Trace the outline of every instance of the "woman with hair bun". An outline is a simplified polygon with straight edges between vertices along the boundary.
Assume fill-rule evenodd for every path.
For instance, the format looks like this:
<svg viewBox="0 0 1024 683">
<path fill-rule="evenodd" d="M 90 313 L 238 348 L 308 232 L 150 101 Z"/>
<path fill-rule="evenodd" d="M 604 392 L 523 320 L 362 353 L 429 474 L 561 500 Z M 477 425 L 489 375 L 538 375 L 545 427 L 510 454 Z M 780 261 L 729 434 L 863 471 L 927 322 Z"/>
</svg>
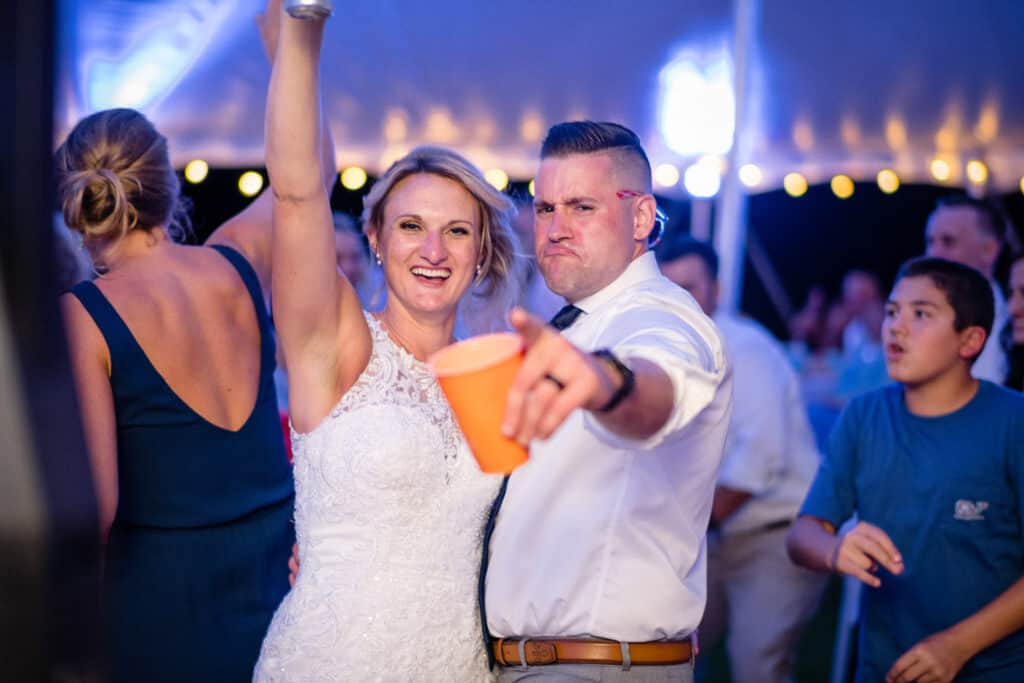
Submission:
<svg viewBox="0 0 1024 683">
<path fill-rule="evenodd" d="M 77 124 L 55 154 L 59 192 L 65 224 L 80 234 L 98 275 L 94 282 L 81 282 L 62 298 L 75 378 L 98 498 L 102 537 L 107 541 L 104 575 L 111 681 L 249 681 L 269 619 L 288 588 L 287 560 L 294 536 L 292 525 L 293 483 L 282 440 L 273 383 L 274 345 L 262 292 L 269 279 L 269 195 L 260 198 L 217 231 L 207 247 L 179 245 L 183 224 L 178 180 L 170 164 L 165 139 L 142 114 L 125 108 L 94 113 Z"/>
</svg>

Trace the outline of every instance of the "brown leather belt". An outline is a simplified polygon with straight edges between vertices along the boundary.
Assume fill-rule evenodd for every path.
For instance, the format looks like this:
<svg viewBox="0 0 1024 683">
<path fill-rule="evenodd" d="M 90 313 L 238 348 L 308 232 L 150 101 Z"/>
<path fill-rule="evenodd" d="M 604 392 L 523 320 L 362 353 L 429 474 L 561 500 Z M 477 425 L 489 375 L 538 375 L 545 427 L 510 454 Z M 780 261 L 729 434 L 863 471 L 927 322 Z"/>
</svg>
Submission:
<svg viewBox="0 0 1024 683">
<path fill-rule="evenodd" d="M 496 662 L 503 666 L 566 664 L 591 664 L 624 665 L 623 651 L 627 650 L 630 665 L 675 665 L 689 662 L 693 655 L 693 648 L 690 640 L 629 643 L 621 643 L 617 641 L 589 639 L 567 640 L 543 639 L 538 640 L 506 639 L 492 639 L 492 647 Z"/>
</svg>

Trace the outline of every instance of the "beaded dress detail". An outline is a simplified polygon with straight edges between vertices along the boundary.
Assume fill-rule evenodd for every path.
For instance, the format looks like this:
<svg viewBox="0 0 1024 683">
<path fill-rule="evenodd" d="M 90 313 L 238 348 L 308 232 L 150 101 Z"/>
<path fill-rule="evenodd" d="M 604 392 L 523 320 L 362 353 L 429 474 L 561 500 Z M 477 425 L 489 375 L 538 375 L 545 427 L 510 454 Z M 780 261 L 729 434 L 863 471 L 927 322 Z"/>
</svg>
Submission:
<svg viewBox="0 0 1024 683">
<path fill-rule="evenodd" d="M 292 431 L 296 496 L 295 517 L 301 567 L 296 584 L 275 613 L 255 669 L 256 682 L 397 681 L 490 681 L 480 632 L 477 593 L 483 527 L 502 478 L 481 473 L 429 368 L 391 340 L 379 322 L 367 312 L 373 348 L 367 368 L 321 424 L 305 435 Z"/>
</svg>

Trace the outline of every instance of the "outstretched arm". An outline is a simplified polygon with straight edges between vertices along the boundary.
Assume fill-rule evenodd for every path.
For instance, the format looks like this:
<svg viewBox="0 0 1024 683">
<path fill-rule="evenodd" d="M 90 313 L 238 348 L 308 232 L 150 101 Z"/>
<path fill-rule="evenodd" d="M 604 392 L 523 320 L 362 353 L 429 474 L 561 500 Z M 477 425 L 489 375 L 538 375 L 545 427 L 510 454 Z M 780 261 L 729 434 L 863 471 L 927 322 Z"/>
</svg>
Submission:
<svg viewBox="0 0 1024 683">
<path fill-rule="evenodd" d="M 655 434 L 667 421 L 673 408 L 674 394 L 671 379 L 657 364 L 643 359 L 630 359 L 628 365 L 634 376 L 634 388 L 614 409 L 607 412 L 601 411 L 618 389 L 624 379 L 617 370 L 599 357 L 581 350 L 540 320 L 521 309 L 516 309 L 510 315 L 510 323 L 524 338 L 528 352 L 510 391 L 503 429 L 505 435 L 527 445 L 533 438 L 548 439 L 577 407 L 591 411 L 606 429 L 626 438 L 643 439 Z"/>
<path fill-rule="evenodd" d="M 266 122 L 267 167 L 273 195 L 272 280 L 274 317 L 290 378 L 290 409 L 292 422 L 299 431 L 306 431 L 318 424 L 367 364 L 370 351 L 369 333 L 352 285 L 337 273 L 329 198 L 322 179 L 322 124 L 319 91 L 319 60 L 324 28 L 324 20 L 297 20 L 281 14 L 281 27 L 268 96 Z"/>
</svg>

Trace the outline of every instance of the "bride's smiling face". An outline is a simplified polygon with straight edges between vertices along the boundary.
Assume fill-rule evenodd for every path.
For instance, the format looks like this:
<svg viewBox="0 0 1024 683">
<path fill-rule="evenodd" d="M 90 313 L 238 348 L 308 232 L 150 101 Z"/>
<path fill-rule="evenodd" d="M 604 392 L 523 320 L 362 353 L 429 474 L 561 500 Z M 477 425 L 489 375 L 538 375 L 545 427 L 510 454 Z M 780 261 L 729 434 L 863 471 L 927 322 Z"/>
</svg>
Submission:
<svg viewBox="0 0 1024 683">
<path fill-rule="evenodd" d="M 411 313 L 425 314 L 431 317 L 454 315 L 460 299 L 473 282 L 481 251 L 480 228 L 480 211 L 476 200 L 460 183 L 445 177 L 428 173 L 415 173 L 396 183 L 386 198 L 378 237 L 371 246 L 381 259 L 389 300 L 400 305 Z"/>
</svg>

